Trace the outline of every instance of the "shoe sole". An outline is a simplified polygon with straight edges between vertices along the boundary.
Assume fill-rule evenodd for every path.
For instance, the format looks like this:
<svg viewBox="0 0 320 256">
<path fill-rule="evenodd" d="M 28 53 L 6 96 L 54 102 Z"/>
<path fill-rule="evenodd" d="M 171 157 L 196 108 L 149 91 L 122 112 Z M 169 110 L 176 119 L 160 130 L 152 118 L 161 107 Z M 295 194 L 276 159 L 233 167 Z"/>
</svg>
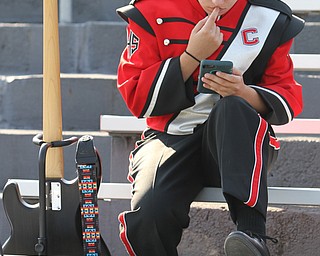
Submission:
<svg viewBox="0 0 320 256">
<path fill-rule="evenodd" d="M 232 234 L 227 237 L 227 238 L 224 245 L 224 248 L 226 256 L 266 256 L 259 252 L 255 246 L 244 237 L 240 235 L 236 234 Z"/>
</svg>

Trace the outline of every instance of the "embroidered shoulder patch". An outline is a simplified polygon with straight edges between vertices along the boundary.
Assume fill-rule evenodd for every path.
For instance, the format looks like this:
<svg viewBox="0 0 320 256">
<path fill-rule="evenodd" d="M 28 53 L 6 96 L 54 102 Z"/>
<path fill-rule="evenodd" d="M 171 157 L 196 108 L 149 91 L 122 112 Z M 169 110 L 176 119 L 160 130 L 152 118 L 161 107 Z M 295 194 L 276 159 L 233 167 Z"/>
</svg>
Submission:
<svg viewBox="0 0 320 256">
<path fill-rule="evenodd" d="M 134 53 L 138 50 L 140 41 L 139 37 L 135 34 L 134 33 L 131 29 L 130 32 L 128 36 L 128 52 L 129 56 L 127 57 L 131 58 Z"/>
</svg>

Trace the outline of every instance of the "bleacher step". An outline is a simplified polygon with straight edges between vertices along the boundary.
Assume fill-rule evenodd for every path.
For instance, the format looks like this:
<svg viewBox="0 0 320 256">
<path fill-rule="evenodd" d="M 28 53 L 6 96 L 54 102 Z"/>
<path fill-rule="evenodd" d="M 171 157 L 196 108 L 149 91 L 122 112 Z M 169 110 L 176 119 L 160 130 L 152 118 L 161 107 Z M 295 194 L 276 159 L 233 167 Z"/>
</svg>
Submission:
<svg viewBox="0 0 320 256">
<path fill-rule="evenodd" d="M 125 24 L 122 22 L 111 21 L 101 22 L 95 21 L 91 22 L 75 24 L 60 24 L 59 30 L 60 34 L 60 51 L 61 73 L 93 73 L 116 74 L 117 67 L 121 53 L 126 44 L 126 39 Z M 0 62 L 0 74 L 42 74 L 42 53 L 43 29 L 41 24 L 25 24 L 19 23 L 15 24 L 7 23 L 0 23 L 0 43 L 1 47 Z"/>
<path fill-rule="evenodd" d="M 117 88 L 116 81 L 116 75 L 96 74 L 62 74 L 61 79 L 63 120 L 64 130 L 99 130 L 100 114 L 129 115 L 130 114 Z M 35 129 L 42 129 L 42 75 L 0 76 L 0 128 Z M 304 87 L 304 91 L 303 95 L 305 104 L 303 113 L 298 118 L 320 118 L 320 113 L 318 109 L 320 94 L 319 86 L 320 77 L 315 76 L 297 75 L 297 79 Z"/>
<path fill-rule="evenodd" d="M 320 238 L 319 234 L 320 230 L 320 216 L 319 207 L 300 207 L 296 206 L 274 207 L 268 207 L 267 228 L 267 234 L 279 240 L 277 245 L 268 240 L 268 246 L 270 251 L 270 255 L 285 256 L 307 256 L 320 255 Z M 189 229 L 185 230 L 182 240 L 179 246 L 179 255 L 183 256 L 216 255 L 224 255 L 223 248 L 223 244 L 226 237 L 230 232 L 234 231 L 234 226 L 229 216 L 228 208 L 226 204 L 210 203 L 193 203 L 190 214 L 191 220 Z"/>
<path fill-rule="evenodd" d="M 125 23 L 119 20 L 117 21 L 90 21 L 83 23 L 74 23 L 60 24 L 61 73 L 95 73 L 116 74 L 118 62 L 122 51 L 126 44 L 126 38 Z M 0 74 L 38 74 L 42 73 L 42 24 L 24 23 L 0 23 L 0 44 L 2 49 L 0 57 Z M 292 53 L 320 53 L 320 45 L 317 43 L 320 39 L 320 20 L 307 22 L 303 31 L 296 37 L 295 42 L 292 48 Z"/>
<path fill-rule="evenodd" d="M 92 74 L 61 74 L 61 81 L 62 106 L 63 118 L 63 130 L 99 130 L 100 115 L 107 113 L 122 114 L 129 113 L 116 87 L 116 75 Z M 43 82 L 42 75 L 27 75 L 23 76 L 0 76 L 0 128 L 35 129 L 42 129 L 42 84 Z"/>
</svg>

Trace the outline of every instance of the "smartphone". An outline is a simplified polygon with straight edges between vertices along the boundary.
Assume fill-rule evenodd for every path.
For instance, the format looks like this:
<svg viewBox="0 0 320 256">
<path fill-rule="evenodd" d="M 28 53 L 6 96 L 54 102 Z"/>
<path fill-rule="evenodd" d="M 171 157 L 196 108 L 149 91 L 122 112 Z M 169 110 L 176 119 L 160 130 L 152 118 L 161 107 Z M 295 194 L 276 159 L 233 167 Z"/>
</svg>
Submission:
<svg viewBox="0 0 320 256">
<path fill-rule="evenodd" d="M 217 72 L 217 71 L 221 71 L 227 73 L 232 74 L 233 64 L 231 61 L 208 60 L 202 60 L 200 64 L 200 70 L 198 80 L 197 88 L 198 92 L 203 93 L 212 94 L 216 94 L 216 92 L 207 88 L 203 87 L 203 83 L 201 79 L 204 75 L 204 74 L 209 73 L 213 74 Z"/>
</svg>

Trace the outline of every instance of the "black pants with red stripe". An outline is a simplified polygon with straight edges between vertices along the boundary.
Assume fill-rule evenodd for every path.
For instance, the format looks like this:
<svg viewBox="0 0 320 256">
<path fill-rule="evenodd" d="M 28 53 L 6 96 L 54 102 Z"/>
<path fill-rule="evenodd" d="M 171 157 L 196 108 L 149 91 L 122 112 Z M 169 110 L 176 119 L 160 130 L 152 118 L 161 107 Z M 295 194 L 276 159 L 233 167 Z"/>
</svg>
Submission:
<svg viewBox="0 0 320 256">
<path fill-rule="evenodd" d="M 223 187 L 223 194 L 233 197 L 254 208 L 265 217 L 267 209 L 267 171 L 272 161 L 275 157 L 275 150 L 270 145 L 270 129 L 266 121 L 245 101 L 239 97 L 232 96 L 221 99 L 214 107 L 206 123 L 198 127 L 192 135 L 176 136 L 150 130 L 144 133 L 144 137 L 137 145 L 130 157 L 129 179 L 133 185 L 132 210 L 118 215 L 121 226 L 120 237 L 130 255 L 149 256 L 172 256 L 177 255 L 177 246 L 180 241 L 183 229 L 188 228 L 190 205 L 195 197 L 204 186 L 210 186 Z M 236 223 L 236 217 L 232 205 L 228 201 L 232 218 Z"/>
</svg>

